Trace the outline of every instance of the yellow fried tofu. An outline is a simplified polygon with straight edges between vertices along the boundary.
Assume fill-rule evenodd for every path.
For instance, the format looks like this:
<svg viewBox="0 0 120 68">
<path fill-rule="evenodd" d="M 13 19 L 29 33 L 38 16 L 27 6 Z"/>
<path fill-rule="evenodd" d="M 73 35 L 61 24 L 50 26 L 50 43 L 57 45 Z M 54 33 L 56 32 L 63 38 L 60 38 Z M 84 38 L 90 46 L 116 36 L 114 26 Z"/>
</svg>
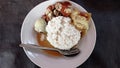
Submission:
<svg viewBox="0 0 120 68">
<path fill-rule="evenodd" d="M 87 31 L 89 28 L 89 19 L 90 21 L 91 14 L 86 12 L 80 12 L 79 10 L 75 9 L 74 9 L 73 13 L 72 11 L 71 17 L 73 21 L 73 23 L 78 30 L 82 31 L 82 36 L 84 36 L 87 32 Z"/>
</svg>

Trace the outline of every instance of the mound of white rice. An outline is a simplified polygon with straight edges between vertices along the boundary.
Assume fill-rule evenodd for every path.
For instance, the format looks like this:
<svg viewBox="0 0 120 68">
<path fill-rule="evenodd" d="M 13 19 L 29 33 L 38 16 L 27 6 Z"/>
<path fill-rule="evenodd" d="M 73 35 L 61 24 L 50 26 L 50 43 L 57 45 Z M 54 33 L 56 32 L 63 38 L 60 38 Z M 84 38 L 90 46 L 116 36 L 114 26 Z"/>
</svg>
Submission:
<svg viewBox="0 0 120 68">
<path fill-rule="evenodd" d="M 74 26 L 69 23 L 71 23 L 71 19 L 68 17 L 59 16 L 54 18 L 50 21 L 49 21 L 47 26 L 46 27 L 47 35 L 47 39 L 50 43 L 50 44 L 56 48 L 64 50 L 68 50 L 77 44 L 80 39 L 81 35 L 80 31 L 77 30 Z"/>
</svg>

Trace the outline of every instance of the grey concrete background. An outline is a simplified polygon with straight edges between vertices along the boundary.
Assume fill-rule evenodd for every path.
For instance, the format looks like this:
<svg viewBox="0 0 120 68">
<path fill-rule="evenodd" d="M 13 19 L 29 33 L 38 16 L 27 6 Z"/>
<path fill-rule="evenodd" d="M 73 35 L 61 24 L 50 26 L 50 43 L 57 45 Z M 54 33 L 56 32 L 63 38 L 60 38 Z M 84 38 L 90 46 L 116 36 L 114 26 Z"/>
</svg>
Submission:
<svg viewBox="0 0 120 68">
<path fill-rule="evenodd" d="M 75 2 L 79 4 L 85 8 L 87 10 L 92 13 L 92 16 L 96 26 L 97 34 L 97 39 L 95 48 L 92 54 L 88 60 L 85 63 L 78 67 L 79 68 L 120 68 L 120 1 L 118 0 L 79 0 L 72 0 Z M 39 68 L 28 59 L 23 50 L 23 49 L 18 46 L 19 43 L 20 45 L 20 32 L 22 23 L 25 17 L 30 10 L 38 4 L 44 1 L 45 0 L 0 0 L 0 68 Z"/>
</svg>

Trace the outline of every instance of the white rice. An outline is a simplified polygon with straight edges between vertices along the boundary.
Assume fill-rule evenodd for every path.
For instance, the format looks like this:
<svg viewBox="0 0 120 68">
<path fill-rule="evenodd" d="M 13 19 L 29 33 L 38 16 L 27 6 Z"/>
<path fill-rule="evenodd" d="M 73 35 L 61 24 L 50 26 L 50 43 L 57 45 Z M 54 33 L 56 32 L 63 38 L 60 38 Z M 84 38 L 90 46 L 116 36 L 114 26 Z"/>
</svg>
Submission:
<svg viewBox="0 0 120 68">
<path fill-rule="evenodd" d="M 76 29 L 73 25 L 69 24 L 71 23 L 71 19 L 68 17 L 59 16 L 54 18 L 50 21 L 49 21 L 47 26 L 46 27 L 47 35 L 47 39 L 50 43 L 50 44 L 56 48 L 64 50 L 69 50 L 70 49 L 77 44 L 80 39 L 81 35 L 80 31 Z"/>
</svg>

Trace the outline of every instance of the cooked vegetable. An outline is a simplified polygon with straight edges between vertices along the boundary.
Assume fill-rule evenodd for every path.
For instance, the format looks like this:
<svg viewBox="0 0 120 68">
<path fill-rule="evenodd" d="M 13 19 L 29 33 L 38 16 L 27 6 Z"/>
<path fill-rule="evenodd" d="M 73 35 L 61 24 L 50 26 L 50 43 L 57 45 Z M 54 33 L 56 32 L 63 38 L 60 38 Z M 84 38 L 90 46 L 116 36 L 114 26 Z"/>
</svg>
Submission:
<svg viewBox="0 0 120 68">
<path fill-rule="evenodd" d="M 45 32 L 46 22 L 44 19 L 41 18 L 39 19 L 35 22 L 34 28 L 36 32 Z"/>
</svg>

